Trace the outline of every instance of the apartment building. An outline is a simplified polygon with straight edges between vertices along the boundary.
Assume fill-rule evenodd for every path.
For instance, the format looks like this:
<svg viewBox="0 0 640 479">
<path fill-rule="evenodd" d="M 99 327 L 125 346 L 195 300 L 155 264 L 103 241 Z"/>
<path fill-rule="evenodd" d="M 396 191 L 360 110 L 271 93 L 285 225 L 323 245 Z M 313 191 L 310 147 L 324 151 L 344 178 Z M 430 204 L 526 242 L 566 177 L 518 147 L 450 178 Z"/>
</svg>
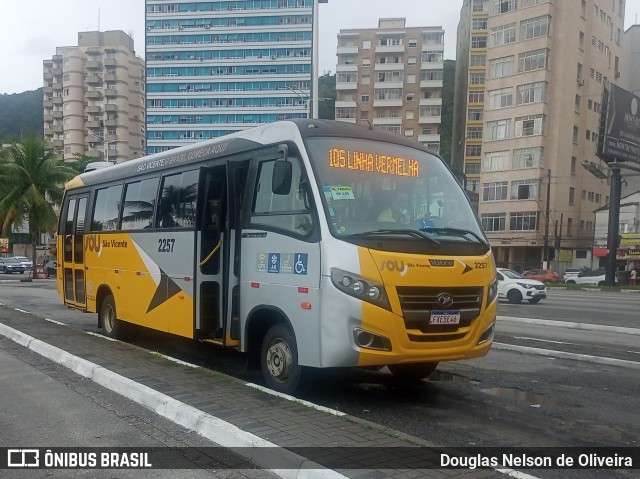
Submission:
<svg viewBox="0 0 640 479">
<path fill-rule="evenodd" d="M 144 94 L 144 61 L 135 55 L 133 39 L 122 31 L 78 32 L 78 46 L 57 47 L 52 59 L 43 61 L 44 81 L 44 136 L 62 155 L 65 160 L 77 159 L 77 155 L 86 155 L 118 163 L 145 155 Z"/>
<path fill-rule="evenodd" d="M 148 153 L 155 153 L 193 142 L 218 137 L 277 120 L 308 117 L 312 102 L 312 78 L 313 12 L 319 0 L 242 0 L 205 2 L 178 0 L 146 0 L 147 123 Z"/>
<path fill-rule="evenodd" d="M 367 125 L 415 138 L 435 151 L 439 151 L 440 143 L 439 129 L 442 115 L 442 97 L 444 54 L 444 30 L 440 27 L 406 27 L 406 18 L 388 18 L 379 20 L 378 28 L 340 30 L 338 37 L 336 76 L 336 93 L 335 116 L 336 120 Z"/>
<path fill-rule="evenodd" d="M 620 72 L 625 1 L 621 0 L 606 1 L 582 0 L 575 2 L 540 0 L 465 0 L 461 17 L 472 23 L 468 26 L 470 42 L 464 77 L 468 84 L 465 108 L 456 109 L 459 124 L 453 144 L 464 145 L 465 170 L 474 174 L 480 167 L 480 215 L 499 265 L 520 268 L 539 266 L 546 260 L 559 259 L 561 268 L 570 265 L 574 259 L 591 258 L 595 224 L 595 210 L 608 203 L 609 185 L 582 166 L 586 163 L 606 173 L 606 166 L 595 154 L 604 83 L 618 81 Z M 482 105 L 481 127 L 473 110 Z M 474 81 L 479 81 L 484 71 L 484 90 L 474 86 Z M 486 30 L 482 41 L 483 19 L 486 15 Z M 475 140 L 480 135 L 483 140 L 479 149 Z M 484 69 L 477 68 L 484 59 Z"/>
</svg>

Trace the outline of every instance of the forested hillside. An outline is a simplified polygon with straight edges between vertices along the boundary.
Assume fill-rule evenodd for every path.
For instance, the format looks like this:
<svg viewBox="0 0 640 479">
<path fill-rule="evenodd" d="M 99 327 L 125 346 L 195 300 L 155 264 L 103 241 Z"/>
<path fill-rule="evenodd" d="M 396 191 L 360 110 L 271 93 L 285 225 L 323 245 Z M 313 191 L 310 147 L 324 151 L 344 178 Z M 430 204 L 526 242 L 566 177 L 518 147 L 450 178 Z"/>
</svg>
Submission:
<svg viewBox="0 0 640 479">
<path fill-rule="evenodd" d="M 41 137 L 43 136 L 43 93 L 41 88 L 34 91 L 28 91 L 16 94 L 0 94 L 0 143 L 7 143 L 15 140 L 19 140 L 23 135 L 30 131 L 34 132 Z"/>
</svg>

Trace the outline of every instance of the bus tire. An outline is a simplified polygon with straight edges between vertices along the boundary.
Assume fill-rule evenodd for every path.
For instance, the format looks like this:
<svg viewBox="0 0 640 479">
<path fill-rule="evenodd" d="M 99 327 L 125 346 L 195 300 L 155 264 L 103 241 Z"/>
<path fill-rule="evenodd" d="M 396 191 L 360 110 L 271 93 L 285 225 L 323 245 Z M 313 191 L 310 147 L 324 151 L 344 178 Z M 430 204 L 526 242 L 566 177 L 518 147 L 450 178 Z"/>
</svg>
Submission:
<svg viewBox="0 0 640 479">
<path fill-rule="evenodd" d="M 121 321 L 117 319 L 116 309 L 114 297 L 109 295 L 104 298 L 100 312 L 100 324 L 101 324 L 105 335 L 111 338 L 116 339 L 122 337 L 122 325 Z"/>
<path fill-rule="evenodd" d="M 289 394 L 304 392 L 309 386 L 311 381 L 311 369 L 298 365 L 298 355 L 295 337 L 290 328 L 283 324 L 276 324 L 269 329 L 263 338 L 260 363 L 263 376 L 266 383 L 269 388 L 282 393 Z"/>
<path fill-rule="evenodd" d="M 428 362 L 424 363 L 396 364 L 388 365 L 388 367 L 394 376 L 400 379 L 410 381 L 415 381 L 427 378 L 435 371 L 439 363 L 440 362 Z"/>
</svg>

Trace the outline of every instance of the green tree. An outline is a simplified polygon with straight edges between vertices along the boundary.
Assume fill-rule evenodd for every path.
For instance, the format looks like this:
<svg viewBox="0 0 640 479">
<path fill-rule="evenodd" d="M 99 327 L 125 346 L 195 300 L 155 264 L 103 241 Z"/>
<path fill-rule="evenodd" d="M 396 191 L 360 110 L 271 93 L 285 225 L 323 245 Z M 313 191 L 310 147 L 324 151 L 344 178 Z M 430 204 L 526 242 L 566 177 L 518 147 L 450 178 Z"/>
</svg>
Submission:
<svg viewBox="0 0 640 479">
<path fill-rule="evenodd" d="M 331 74 L 329 71 L 323 75 L 319 77 L 318 86 L 318 119 L 335 119 L 336 82 L 336 76 Z"/>
<path fill-rule="evenodd" d="M 27 133 L 21 143 L 14 143 L 8 148 L 0 151 L 0 222 L 4 234 L 8 233 L 13 225 L 21 227 L 25 219 L 28 219 L 30 236 L 33 248 L 33 278 L 37 277 L 37 253 L 36 248 L 38 235 L 40 231 L 53 232 L 57 224 L 57 216 L 52 204 L 60 204 L 63 194 L 63 184 L 75 176 L 76 172 L 54 156 L 53 151 L 48 148 L 46 142 L 32 133 Z"/>
</svg>

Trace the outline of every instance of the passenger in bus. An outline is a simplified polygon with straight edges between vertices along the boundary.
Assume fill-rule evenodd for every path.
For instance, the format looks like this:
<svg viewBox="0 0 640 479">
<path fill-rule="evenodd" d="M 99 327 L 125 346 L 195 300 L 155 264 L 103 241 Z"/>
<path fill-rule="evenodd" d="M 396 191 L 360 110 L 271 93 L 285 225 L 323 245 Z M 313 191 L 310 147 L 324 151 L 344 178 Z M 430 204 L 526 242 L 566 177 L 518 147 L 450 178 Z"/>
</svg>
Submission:
<svg viewBox="0 0 640 479">
<path fill-rule="evenodd" d="M 393 222 L 407 224 L 411 222 L 410 203 L 409 194 L 405 192 L 397 190 L 394 197 L 391 201 L 391 205 L 380 213 L 377 218 L 377 222 Z"/>
</svg>

